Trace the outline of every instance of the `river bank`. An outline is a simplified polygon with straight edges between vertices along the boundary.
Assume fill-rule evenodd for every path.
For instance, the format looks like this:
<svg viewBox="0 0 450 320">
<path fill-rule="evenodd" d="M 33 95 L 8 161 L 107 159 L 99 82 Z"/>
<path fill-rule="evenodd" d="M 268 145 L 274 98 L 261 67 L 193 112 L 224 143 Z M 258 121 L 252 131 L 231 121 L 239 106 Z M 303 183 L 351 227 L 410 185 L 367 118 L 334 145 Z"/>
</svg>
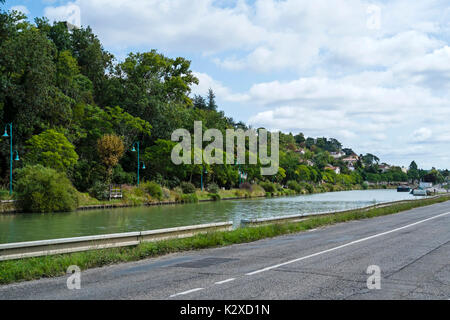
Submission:
<svg viewBox="0 0 450 320">
<path fill-rule="evenodd" d="M 163 187 L 164 195 L 164 200 L 157 199 L 140 188 L 135 186 L 127 186 L 122 199 L 102 200 L 98 200 L 85 193 L 78 193 L 78 199 L 79 205 L 76 210 L 86 210 L 137 207 L 140 206 L 154 206 L 182 204 L 200 202 L 209 202 L 221 200 L 234 200 L 245 199 L 266 198 L 318 193 L 359 190 L 395 189 L 397 185 L 368 185 L 360 184 L 349 186 L 326 184 L 318 185 L 304 184 L 308 187 L 303 187 L 299 190 L 295 190 L 287 188 L 276 188 L 275 192 L 274 190 L 267 191 L 259 185 L 255 184 L 251 189 L 233 189 L 227 190 L 221 189 L 216 193 L 206 191 L 196 190 L 194 194 L 190 196 L 185 194 L 179 190 L 170 190 Z M 15 200 L 2 200 L 0 203 L 0 214 L 4 214 L 23 213 L 15 204 Z"/>
</svg>

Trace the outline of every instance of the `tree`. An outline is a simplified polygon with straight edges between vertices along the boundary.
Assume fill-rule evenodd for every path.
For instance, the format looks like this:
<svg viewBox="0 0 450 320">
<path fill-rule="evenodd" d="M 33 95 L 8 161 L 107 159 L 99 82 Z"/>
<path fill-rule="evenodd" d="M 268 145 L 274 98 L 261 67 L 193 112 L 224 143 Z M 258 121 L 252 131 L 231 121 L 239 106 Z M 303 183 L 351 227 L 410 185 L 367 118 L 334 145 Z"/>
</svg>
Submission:
<svg viewBox="0 0 450 320">
<path fill-rule="evenodd" d="M 37 29 L 25 28 L 5 41 L 0 44 L 0 69 L 7 79 L 0 95 L 3 101 L 4 121 L 17 123 L 16 130 L 16 137 L 20 140 L 29 138 L 34 133 L 36 129 L 43 129 L 43 125 L 42 120 L 50 114 L 58 113 L 53 108 L 51 97 L 54 96 L 55 73 L 56 69 L 53 61 L 55 56 L 56 50 L 54 45 L 43 35 Z"/>
<path fill-rule="evenodd" d="M 207 108 L 207 104 L 205 99 L 200 95 L 194 95 L 193 100 L 192 100 L 194 108 L 202 109 L 206 109 Z"/>
<path fill-rule="evenodd" d="M 413 183 L 420 178 L 419 176 L 418 167 L 415 161 L 414 162 L 413 160 L 409 166 L 408 174 L 407 172 L 408 177 L 412 182 Z"/>
<path fill-rule="evenodd" d="M 76 164 L 78 157 L 77 153 L 75 152 L 75 148 L 62 133 L 60 133 L 53 129 L 49 129 L 37 135 L 35 135 L 27 141 L 26 153 L 25 158 L 25 162 L 29 164 L 40 164 L 46 167 L 49 167 L 62 172 L 65 172 L 70 169 Z"/>
<path fill-rule="evenodd" d="M 300 133 L 294 136 L 295 139 L 295 142 L 300 145 L 304 143 L 306 141 L 303 133 Z"/>
<path fill-rule="evenodd" d="M 117 136 L 113 134 L 107 134 L 101 137 L 97 142 L 97 150 L 102 162 L 104 163 L 107 168 L 107 182 L 109 183 L 111 180 L 113 169 L 118 163 L 124 153 L 124 145 L 121 139 Z"/>
<path fill-rule="evenodd" d="M 210 110 L 217 110 L 217 105 L 215 101 L 215 95 L 212 89 L 210 88 L 208 89 L 207 102 L 207 109 Z"/>
</svg>

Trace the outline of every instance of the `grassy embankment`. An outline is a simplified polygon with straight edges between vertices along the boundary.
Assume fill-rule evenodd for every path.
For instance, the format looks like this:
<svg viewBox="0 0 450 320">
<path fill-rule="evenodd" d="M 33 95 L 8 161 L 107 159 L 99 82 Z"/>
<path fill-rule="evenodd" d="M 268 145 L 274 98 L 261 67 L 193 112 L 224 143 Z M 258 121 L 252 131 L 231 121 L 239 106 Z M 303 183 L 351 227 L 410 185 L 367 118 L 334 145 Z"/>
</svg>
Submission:
<svg viewBox="0 0 450 320">
<path fill-rule="evenodd" d="M 157 198 L 149 194 L 143 187 L 129 186 L 124 186 L 123 191 L 123 199 L 114 199 L 110 201 L 106 200 L 101 201 L 92 197 L 87 193 L 79 193 L 79 206 L 82 207 L 104 205 L 116 205 L 137 206 L 147 204 L 181 203 L 203 201 L 215 201 L 223 199 L 230 199 L 281 196 L 319 193 L 341 191 L 371 189 L 385 189 L 390 187 L 380 185 L 379 187 L 375 185 L 367 187 L 359 184 L 347 186 L 336 184 L 329 184 L 315 185 L 303 183 L 298 191 L 287 188 L 282 188 L 277 184 L 274 190 L 266 191 L 262 186 L 255 184 L 250 190 L 233 188 L 235 189 L 225 190 L 221 189 L 216 193 L 212 193 L 208 191 L 197 189 L 194 194 L 189 195 L 183 194 L 179 187 L 172 190 L 166 188 L 162 188 L 163 194 L 162 198 Z"/>
<path fill-rule="evenodd" d="M 52 277 L 64 275 L 69 265 L 77 265 L 83 270 L 90 268 L 103 266 L 115 263 L 134 261 L 180 251 L 194 250 L 249 242 L 291 233 L 300 232 L 319 227 L 352 220 L 356 220 L 392 214 L 414 208 L 442 202 L 450 200 L 449 195 L 431 199 L 416 200 L 408 203 L 394 204 L 389 206 L 366 210 L 357 210 L 334 214 L 312 217 L 300 222 L 294 223 L 276 224 L 253 227 L 242 228 L 231 231 L 213 232 L 182 239 L 176 239 L 145 243 L 132 247 L 115 248 L 75 253 L 6 261 L 0 262 L 0 285 L 24 280 L 38 279 L 44 277 Z"/>
</svg>

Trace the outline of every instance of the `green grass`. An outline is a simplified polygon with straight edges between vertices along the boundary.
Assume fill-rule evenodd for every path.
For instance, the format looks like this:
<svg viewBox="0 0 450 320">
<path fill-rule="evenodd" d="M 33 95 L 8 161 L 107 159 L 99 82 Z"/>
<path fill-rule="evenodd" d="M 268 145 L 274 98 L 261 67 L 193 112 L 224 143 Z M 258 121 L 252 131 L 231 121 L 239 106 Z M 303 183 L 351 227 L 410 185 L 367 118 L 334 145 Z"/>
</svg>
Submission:
<svg viewBox="0 0 450 320">
<path fill-rule="evenodd" d="M 134 261 L 146 258 L 153 257 L 175 252 L 231 245 L 232 244 L 244 243 L 291 233 L 299 232 L 336 223 L 387 215 L 414 208 L 442 202 L 450 200 L 450 196 L 443 196 L 438 198 L 418 200 L 400 204 L 396 204 L 385 207 L 366 210 L 356 210 L 334 214 L 312 217 L 300 222 L 295 223 L 275 224 L 252 227 L 242 228 L 231 231 L 213 232 L 182 239 L 174 239 L 140 244 L 132 247 L 115 248 L 41 257 L 4 261 L 0 262 L 0 285 L 24 280 L 29 280 L 64 275 L 69 265 L 77 265 L 83 270 L 90 268 L 103 266 L 116 263 Z"/>
</svg>

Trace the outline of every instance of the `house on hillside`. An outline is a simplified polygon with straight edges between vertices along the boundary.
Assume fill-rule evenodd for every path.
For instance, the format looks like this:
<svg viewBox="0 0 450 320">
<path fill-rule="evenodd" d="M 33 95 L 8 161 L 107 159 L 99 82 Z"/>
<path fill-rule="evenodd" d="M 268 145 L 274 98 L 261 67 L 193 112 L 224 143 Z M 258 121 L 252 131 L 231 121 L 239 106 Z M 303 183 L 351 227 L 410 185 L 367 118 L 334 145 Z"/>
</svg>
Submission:
<svg viewBox="0 0 450 320">
<path fill-rule="evenodd" d="M 340 167 L 331 166 L 327 166 L 323 169 L 327 170 L 331 170 L 335 172 L 336 174 L 340 174 Z"/>
<path fill-rule="evenodd" d="M 300 154 L 304 155 L 306 152 L 303 148 L 299 148 L 295 150 L 294 151 L 294 152 Z"/>
<path fill-rule="evenodd" d="M 337 152 L 330 152 L 330 156 L 331 156 L 335 159 L 337 159 L 345 156 L 345 153 L 340 150 Z"/>
<path fill-rule="evenodd" d="M 383 163 L 379 165 L 379 169 L 380 169 L 382 173 L 384 173 L 390 169 L 391 169 L 391 166 L 385 163 Z"/>
<path fill-rule="evenodd" d="M 308 166 L 314 166 L 314 162 L 313 162 L 310 160 L 299 159 L 299 163 L 302 164 L 304 164 Z"/>
<path fill-rule="evenodd" d="M 353 165 L 359 160 L 359 156 L 355 155 L 351 155 L 349 156 L 348 156 L 342 159 L 344 162 L 344 163 L 348 164 L 352 164 Z"/>
</svg>

